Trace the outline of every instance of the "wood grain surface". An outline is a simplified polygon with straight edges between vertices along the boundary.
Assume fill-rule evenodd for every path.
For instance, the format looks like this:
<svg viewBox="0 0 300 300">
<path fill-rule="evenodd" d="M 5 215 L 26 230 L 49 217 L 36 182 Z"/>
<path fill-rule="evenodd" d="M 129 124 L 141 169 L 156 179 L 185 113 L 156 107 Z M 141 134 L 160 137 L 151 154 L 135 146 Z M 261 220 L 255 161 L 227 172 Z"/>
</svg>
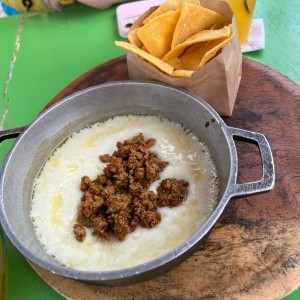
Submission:
<svg viewBox="0 0 300 300">
<path fill-rule="evenodd" d="M 242 79 L 234 110 L 233 116 L 224 118 L 227 125 L 263 133 L 267 138 L 273 151 L 276 173 L 276 182 L 274 191 L 264 194 L 231 200 L 216 225 L 204 246 L 181 265 L 165 275 L 143 283 L 122 287 L 105 287 L 90 285 L 61 277 L 46 271 L 34 265 L 31 265 L 41 277 L 59 293 L 69 299 L 202 299 L 280 299 L 294 290 L 300 285 L 300 119 L 300 87 L 282 75 L 269 68 L 251 60 L 244 59 Z M 78 78 L 55 97 L 48 106 L 77 91 L 104 82 L 128 79 L 126 57 L 120 57 L 96 68 Z M 261 162 L 257 148 L 253 145 L 237 142 L 239 161 L 239 182 L 246 182 L 258 179 L 261 175 Z"/>
</svg>

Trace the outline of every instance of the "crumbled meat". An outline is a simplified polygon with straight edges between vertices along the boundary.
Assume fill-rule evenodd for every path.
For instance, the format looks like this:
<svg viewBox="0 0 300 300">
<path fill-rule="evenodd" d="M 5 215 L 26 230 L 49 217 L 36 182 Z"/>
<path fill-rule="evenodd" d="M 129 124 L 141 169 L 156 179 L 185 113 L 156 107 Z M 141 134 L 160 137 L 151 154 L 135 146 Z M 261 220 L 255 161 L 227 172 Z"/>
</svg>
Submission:
<svg viewBox="0 0 300 300">
<path fill-rule="evenodd" d="M 135 216 L 138 218 L 139 222 L 142 227 L 152 228 L 153 227 L 161 221 L 161 216 L 158 211 L 157 213 L 157 208 L 155 204 L 143 197 L 142 199 L 135 199 L 133 208 Z"/>
<path fill-rule="evenodd" d="M 163 180 L 160 185 L 157 189 L 157 195 L 154 199 L 152 196 L 152 201 L 156 200 L 157 206 L 161 207 L 166 206 L 173 207 L 177 206 L 183 202 L 186 196 L 188 187 L 189 184 L 185 181 L 183 180 L 177 180 L 172 178 L 168 178 L 168 179 Z"/>
<path fill-rule="evenodd" d="M 101 162 L 106 163 L 110 162 L 111 160 L 111 156 L 108 154 L 104 154 L 106 155 L 100 155 L 99 158 Z"/>
<path fill-rule="evenodd" d="M 183 202 L 187 193 L 188 183 L 182 180 L 168 179 L 163 180 L 157 191 L 157 196 L 153 191 L 148 193 L 148 189 L 151 183 L 159 179 L 159 174 L 167 167 L 168 162 L 160 160 L 157 155 L 149 150 L 155 143 L 155 139 L 144 140 L 144 135 L 141 133 L 129 140 L 117 143 L 117 150 L 112 155 L 106 154 L 99 156 L 100 161 L 107 164 L 103 170 L 103 174 L 97 176 L 96 180 L 92 180 L 87 176 L 82 176 L 80 188 L 83 193 L 78 210 L 77 221 L 73 228 L 76 239 L 81 242 L 86 238 L 85 227 L 92 228 L 93 234 L 103 240 L 109 240 L 113 238 L 120 240 L 124 240 L 126 236 L 135 230 L 138 225 L 148 228 L 152 228 L 161 221 L 161 216 L 156 207 L 165 206 L 174 207 Z"/>
<path fill-rule="evenodd" d="M 93 235 L 99 236 L 102 240 L 108 240 L 112 237 L 113 233 L 111 229 L 110 230 L 110 225 L 104 213 L 101 213 L 101 214 L 93 216 L 91 220 L 92 221 L 92 225 L 94 229 L 93 231 Z"/>
<path fill-rule="evenodd" d="M 83 216 L 87 218 L 94 214 L 101 208 L 104 203 L 104 199 L 102 197 L 89 191 L 86 191 L 82 197 L 80 205 L 80 210 Z"/>
<path fill-rule="evenodd" d="M 75 235 L 75 237 L 78 241 L 82 242 L 85 238 L 86 237 L 86 233 L 84 227 L 81 225 L 77 223 L 73 226 L 73 231 Z"/>
<path fill-rule="evenodd" d="M 89 177 L 87 176 L 83 176 L 81 180 L 81 190 L 83 191 L 87 190 L 90 185 L 91 185 L 91 181 Z"/>
</svg>

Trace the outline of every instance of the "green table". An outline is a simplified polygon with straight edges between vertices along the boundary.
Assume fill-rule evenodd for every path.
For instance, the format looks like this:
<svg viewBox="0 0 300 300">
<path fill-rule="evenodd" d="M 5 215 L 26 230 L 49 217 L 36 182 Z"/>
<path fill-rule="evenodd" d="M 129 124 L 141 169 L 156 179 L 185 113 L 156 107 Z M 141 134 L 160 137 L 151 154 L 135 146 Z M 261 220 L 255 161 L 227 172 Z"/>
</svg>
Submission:
<svg viewBox="0 0 300 300">
<path fill-rule="evenodd" d="M 0 116 L 0 128 L 7 129 L 29 124 L 43 108 L 56 94 L 77 77 L 96 66 L 126 53 L 114 45 L 114 40 L 120 40 L 117 29 L 115 7 L 102 11 L 79 5 L 66 9 L 63 13 L 45 13 L 29 15 L 24 18 L 17 16 L 0 19 L 0 91 L 1 95 Z M 298 24 L 298 17 L 300 13 L 300 7 L 297 0 L 291 0 L 287 2 L 276 0 L 272 1 L 258 1 L 254 17 L 264 19 L 266 36 L 266 46 L 264 50 L 246 54 L 245 56 L 260 62 L 282 73 L 300 85 L 300 28 Z M 16 300 L 21 299 L 64 299 L 50 288 L 31 268 L 23 257 L 4 236 L 9 269 L 8 299 Z M 0 159 L 1 165 L 13 141 L 6 141 L 0 145 Z M 284 299 L 288 300 L 300 300 L 300 288 Z"/>
</svg>

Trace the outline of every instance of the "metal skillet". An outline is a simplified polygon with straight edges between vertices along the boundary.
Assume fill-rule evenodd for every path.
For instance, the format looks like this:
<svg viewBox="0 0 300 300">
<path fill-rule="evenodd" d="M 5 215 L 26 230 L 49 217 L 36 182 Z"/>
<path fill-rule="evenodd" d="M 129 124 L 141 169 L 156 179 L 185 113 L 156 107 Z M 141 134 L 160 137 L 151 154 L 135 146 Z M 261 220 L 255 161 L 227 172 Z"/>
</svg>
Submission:
<svg viewBox="0 0 300 300">
<path fill-rule="evenodd" d="M 231 198 L 245 196 L 267 192 L 273 189 L 275 180 L 274 162 L 270 147 L 266 139 L 262 134 L 227 126 L 217 113 L 203 100 L 183 90 L 164 84 L 151 82 L 121 81 L 96 86 L 79 92 L 64 99 L 44 112 L 29 126 L 25 128 L 11 130 L 0 133 L 0 141 L 19 134 L 17 139 L 7 156 L 0 172 L 0 216 L 1 224 L 7 235 L 15 246 L 26 258 L 41 267 L 56 274 L 94 284 L 113 286 L 130 284 L 153 278 L 170 270 L 187 258 L 203 244 Z M 34 181 L 44 163 L 54 150 L 69 136 L 74 132 L 88 125 L 105 120 L 114 116 L 127 114 L 152 115 L 158 115 L 177 122 L 194 133 L 209 147 L 218 171 L 220 186 L 218 205 L 203 225 L 181 245 L 162 256 L 146 263 L 130 268 L 112 271 L 105 271 L 93 272 L 76 270 L 61 265 L 48 255 L 36 237 L 29 214 Z M 237 184 L 238 159 L 234 140 L 240 140 L 256 144 L 260 151 L 263 171 L 262 177 L 259 181 Z"/>
</svg>

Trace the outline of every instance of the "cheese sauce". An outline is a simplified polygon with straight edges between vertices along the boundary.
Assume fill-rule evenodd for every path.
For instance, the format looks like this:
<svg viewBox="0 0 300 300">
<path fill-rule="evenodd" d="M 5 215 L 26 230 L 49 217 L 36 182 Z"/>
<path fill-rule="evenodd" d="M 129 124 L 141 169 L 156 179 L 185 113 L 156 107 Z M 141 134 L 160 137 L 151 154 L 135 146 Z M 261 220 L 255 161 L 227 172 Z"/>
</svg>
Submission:
<svg viewBox="0 0 300 300">
<path fill-rule="evenodd" d="M 218 193 L 218 182 L 216 169 L 208 149 L 194 134 L 185 130 L 178 124 L 163 118 L 152 116 L 136 116 L 130 115 L 115 117 L 101 123 L 97 123 L 72 134 L 60 147 L 56 149 L 46 162 L 35 183 L 32 200 L 31 216 L 38 239 L 50 255 L 63 265 L 80 270 L 95 271 L 115 270 L 134 266 L 154 259 L 166 253 L 181 244 L 199 228 L 209 216 L 216 205 Z M 123 241 L 103 241 L 92 235 L 90 230 L 87 230 L 87 236 L 84 242 L 78 242 L 75 238 L 73 231 L 73 226 L 76 221 L 77 210 L 82 194 L 80 190 L 81 176 L 86 175 L 93 180 L 101 173 L 106 165 L 99 160 L 99 155 L 110 154 L 116 150 L 116 143 L 130 138 L 142 132 L 146 140 L 152 138 L 156 139 L 156 143 L 150 150 L 158 154 L 161 160 L 167 160 L 169 164 L 164 171 L 160 173 L 160 179 L 150 185 L 150 190 L 155 191 L 161 181 L 166 178 L 182 179 L 189 182 L 188 194 L 186 200 L 179 206 L 172 208 L 165 207 L 158 209 L 162 218 L 161 222 L 153 228 L 149 229 L 139 227 Z"/>
</svg>

